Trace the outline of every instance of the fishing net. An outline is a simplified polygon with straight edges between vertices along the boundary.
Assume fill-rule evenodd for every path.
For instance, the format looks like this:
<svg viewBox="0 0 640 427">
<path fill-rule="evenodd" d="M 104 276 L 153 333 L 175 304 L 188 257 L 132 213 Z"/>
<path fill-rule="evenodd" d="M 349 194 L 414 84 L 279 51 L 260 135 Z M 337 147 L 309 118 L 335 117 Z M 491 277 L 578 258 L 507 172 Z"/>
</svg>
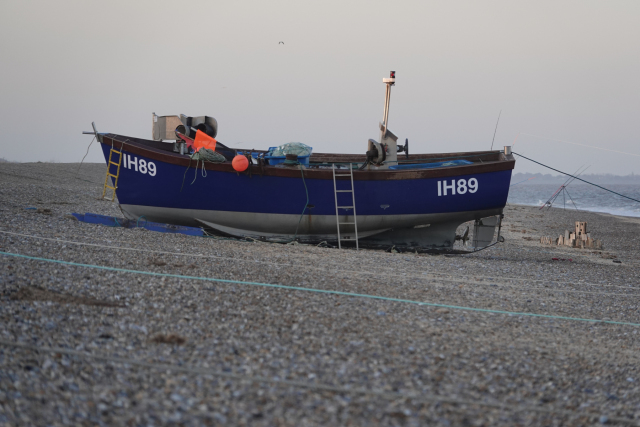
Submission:
<svg viewBox="0 0 640 427">
<path fill-rule="evenodd" d="M 191 184 L 195 183 L 197 177 L 199 165 L 201 169 L 201 173 L 203 177 L 207 177 L 205 166 L 205 162 L 216 163 L 222 163 L 226 161 L 226 159 L 223 155 L 212 150 L 204 147 L 199 150 L 195 152 L 190 156 L 191 160 L 196 160 L 196 162 L 194 178 Z M 181 188 L 181 192 L 184 185 L 184 180 L 189 169 L 191 165 L 191 161 L 183 176 L 183 182 Z"/>
<path fill-rule="evenodd" d="M 226 161 L 225 157 L 221 154 L 217 152 L 207 148 L 202 148 L 191 155 L 191 159 L 194 160 L 200 161 L 200 160 L 209 162 L 214 163 L 221 163 Z"/>
<path fill-rule="evenodd" d="M 273 156 L 285 156 L 288 154 L 294 154 L 298 156 L 309 156 L 312 152 L 312 147 L 311 147 L 299 142 L 290 142 L 279 146 L 269 152 L 268 155 Z"/>
</svg>

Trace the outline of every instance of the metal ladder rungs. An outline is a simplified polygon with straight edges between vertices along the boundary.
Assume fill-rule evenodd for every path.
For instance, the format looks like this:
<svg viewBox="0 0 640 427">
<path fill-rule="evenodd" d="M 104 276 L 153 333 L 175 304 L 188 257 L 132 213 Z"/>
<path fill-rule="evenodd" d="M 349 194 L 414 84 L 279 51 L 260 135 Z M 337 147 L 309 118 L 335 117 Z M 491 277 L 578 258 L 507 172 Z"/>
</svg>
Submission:
<svg viewBox="0 0 640 427">
<path fill-rule="evenodd" d="M 107 164 L 107 168 L 103 190 L 102 199 L 105 199 L 107 189 L 113 190 L 111 197 L 111 201 L 115 200 L 116 195 L 116 191 L 118 187 L 118 180 L 119 176 L 120 168 L 122 164 L 122 160 L 123 154 L 122 149 L 119 151 L 112 147 L 109 154 L 109 158 Z M 110 169 L 112 165 L 117 167 L 116 169 L 116 173 L 112 174 Z M 118 155 L 118 162 L 112 161 L 114 153 Z M 109 185 L 108 181 L 110 177 L 114 179 L 113 186 Z"/>
<path fill-rule="evenodd" d="M 338 246 L 341 250 L 341 241 L 351 241 L 355 240 L 357 251 L 359 248 L 356 210 L 355 193 L 353 174 L 353 165 L 349 163 L 349 169 L 348 173 L 338 173 L 334 163 L 332 166 L 336 212 L 337 236 Z M 338 193 L 351 193 L 352 202 L 352 206 L 338 206 Z M 346 222 L 340 222 L 340 216 L 339 209 L 353 209 L 353 222 L 348 221 Z M 340 227 L 343 225 L 353 225 L 355 237 L 342 238 L 341 236 Z M 347 190 L 337 190 L 337 178 L 341 178 L 346 177 L 350 178 L 351 188 Z"/>
</svg>

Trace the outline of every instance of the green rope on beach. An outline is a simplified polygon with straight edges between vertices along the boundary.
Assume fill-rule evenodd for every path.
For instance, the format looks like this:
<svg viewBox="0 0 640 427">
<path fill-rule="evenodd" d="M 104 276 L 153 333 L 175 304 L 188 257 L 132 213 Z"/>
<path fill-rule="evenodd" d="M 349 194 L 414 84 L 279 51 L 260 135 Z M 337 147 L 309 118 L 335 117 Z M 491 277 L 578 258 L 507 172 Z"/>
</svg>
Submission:
<svg viewBox="0 0 640 427">
<path fill-rule="evenodd" d="M 141 218 L 144 218 L 145 222 L 145 226 L 148 221 L 146 217 L 147 216 L 141 215 L 143 216 L 139 216 L 136 221 L 136 227 L 139 227 L 139 222 Z"/>
<path fill-rule="evenodd" d="M 196 280 L 273 288 L 317 293 L 370 299 L 419 305 L 420 306 L 425 306 L 486 313 L 502 314 L 514 316 L 524 316 L 562 320 L 619 325 L 640 327 L 639 323 L 592 319 L 521 312 L 515 312 L 451 305 L 418 301 L 388 297 L 331 290 L 319 289 L 264 283 L 192 276 L 127 269 L 71 262 L 25 255 L 0 251 L 0 255 L 72 266 L 135 274 Z"/>
</svg>

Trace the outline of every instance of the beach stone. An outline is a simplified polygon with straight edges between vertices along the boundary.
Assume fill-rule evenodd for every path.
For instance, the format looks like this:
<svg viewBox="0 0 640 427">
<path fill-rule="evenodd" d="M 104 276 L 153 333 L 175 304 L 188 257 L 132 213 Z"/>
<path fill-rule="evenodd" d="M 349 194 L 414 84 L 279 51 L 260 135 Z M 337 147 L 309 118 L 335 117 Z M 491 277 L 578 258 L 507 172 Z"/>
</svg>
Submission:
<svg viewBox="0 0 640 427">
<path fill-rule="evenodd" d="M 86 224 L 68 216 L 74 212 L 122 216 L 117 204 L 100 200 L 106 166 L 94 164 L 79 164 L 1 163 L 0 172 L 0 247 L 5 252 L 75 263 L 64 264 L 0 255 L 0 423 L 11 425 L 218 425 L 552 425 L 631 424 L 640 422 L 636 350 L 640 344 L 637 310 L 639 297 L 640 221 L 630 218 L 557 209 L 541 212 L 535 207 L 508 205 L 503 223 L 505 242 L 476 253 L 448 256 L 363 250 L 322 248 L 311 245 L 283 245 L 186 236 Z M 606 252 L 542 244 L 521 236 L 560 236 L 578 220 L 586 221 L 607 244 Z M 412 303 L 253 285 L 249 282 L 408 300 Z M 153 275 L 84 267 L 76 264 L 149 272 Z M 51 214 L 32 212 L 24 207 L 48 209 Z M 469 250 L 460 240 L 455 249 Z M 463 234 L 468 224 L 462 224 L 457 233 Z M 552 258 L 573 259 L 555 263 Z M 420 303 L 447 305 L 438 308 Z"/>
</svg>

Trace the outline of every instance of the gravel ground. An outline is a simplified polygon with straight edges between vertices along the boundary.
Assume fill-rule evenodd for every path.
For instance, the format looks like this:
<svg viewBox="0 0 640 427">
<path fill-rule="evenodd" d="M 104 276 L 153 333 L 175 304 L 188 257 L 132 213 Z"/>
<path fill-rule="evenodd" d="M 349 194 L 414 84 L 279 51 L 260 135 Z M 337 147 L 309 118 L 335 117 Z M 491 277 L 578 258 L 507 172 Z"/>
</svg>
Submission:
<svg viewBox="0 0 640 427">
<path fill-rule="evenodd" d="M 636 425 L 640 423 L 639 312 L 640 222 L 635 219 L 567 210 L 509 206 L 505 212 L 503 244 L 469 255 L 436 255 L 347 250 L 193 237 L 84 224 L 68 216 L 72 212 L 120 215 L 117 204 L 100 200 L 105 165 L 0 163 L 0 251 L 85 265 L 67 264 L 0 255 L 0 424 L 5 425 L 402 425 Z M 590 231 L 604 243 L 602 252 L 540 245 L 539 236 L 556 237 L 578 220 L 588 221 Z M 261 283 L 301 288 L 266 287 Z"/>
</svg>

